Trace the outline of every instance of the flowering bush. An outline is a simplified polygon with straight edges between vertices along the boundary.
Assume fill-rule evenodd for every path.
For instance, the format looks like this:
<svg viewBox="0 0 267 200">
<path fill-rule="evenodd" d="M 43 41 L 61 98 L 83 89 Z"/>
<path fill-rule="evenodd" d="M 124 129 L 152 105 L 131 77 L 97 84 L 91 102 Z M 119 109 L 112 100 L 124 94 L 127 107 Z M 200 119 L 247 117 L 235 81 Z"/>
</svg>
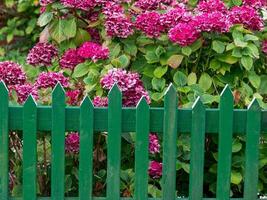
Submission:
<svg viewBox="0 0 267 200">
<path fill-rule="evenodd" d="M 233 1 L 211 0 L 190 0 L 186 1 L 170 0 L 138 0 L 134 1 L 126 0 L 40 0 L 40 14 L 37 24 L 44 30 L 40 33 L 39 42 L 31 47 L 26 59 L 27 63 L 23 66 L 10 61 L 0 62 L 0 79 L 4 80 L 10 90 L 10 95 L 13 100 L 22 104 L 31 92 L 37 102 L 50 105 L 51 101 L 48 97 L 56 83 L 60 82 L 66 91 L 68 105 L 80 105 L 84 95 L 90 96 L 95 107 L 106 107 L 108 103 L 107 95 L 113 84 L 117 83 L 123 95 L 123 107 L 135 107 L 143 95 L 150 106 L 162 106 L 164 94 L 172 81 L 177 91 L 181 107 L 191 107 L 198 95 L 206 106 L 212 106 L 218 103 L 220 93 L 226 84 L 232 88 L 236 107 L 246 107 L 253 97 L 258 98 L 262 107 L 267 108 L 264 100 L 267 96 L 267 58 L 267 29 L 266 25 L 267 15 L 266 0 L 237 0 Z M 150 133 L 149 140 L 150 165 L 148 171 L 150 176 L 149 185 L 149 194 L 154 197 L 160 196 L 162 168 L 161 134 Z M 79 133 L 71 133 L 66 135 L 67 171 L 67 186 L 66 193 L 70 196 L 77 193 L 77 174 L 79 142 Z M 122 195 L 126 197 L 132 196 L 134 137 L 131 133 L 123 134 L 122 183 Z M 105 133 L 99 133 L 95 139 L 96 145 L 94 149 L 95 179 L 94 194 L 100 196 L 105 193 L 106 157 L 105 147 L 106 137 Z M 207 157 L 209 161 L 206 167 L 204 196 L 213 196 L 216 189 L 216 138 L 210 136 L 207 140 Z M 235 138 L 233 145 L 234 152 L 231 188 L 233 197 L 240 197 L 242 193 L 242 172 L 243 163 L 238 161 L 244 152 L 242 146 L 244 142 L 243 138 Z M 179 153 L 177 161 L 178 184 L 183 185 L 188 182 L 190 145 L 188 136 L 181 135 L 177 143 Z M 49 193 L 49 179 L 46 174 L 49 170 L 49 160 L 43 156 L 41 168 L 44 176 L 39 185 L 40 194 L 44 195 Z M 262 166 L 259 193 L 266 193 L 266 180 Z M 44 149 L 50 149 L 48 138 L 44 137 L 39 143 L 44 145 Z M 183 187 L 182 191 L 178 189 L 180 196 L 187 195 L 188 188 Z M 19 184 L 12 184 L 16 191 Z M 45 151 L 41 155 L 46 155 Z"/>
</svg>

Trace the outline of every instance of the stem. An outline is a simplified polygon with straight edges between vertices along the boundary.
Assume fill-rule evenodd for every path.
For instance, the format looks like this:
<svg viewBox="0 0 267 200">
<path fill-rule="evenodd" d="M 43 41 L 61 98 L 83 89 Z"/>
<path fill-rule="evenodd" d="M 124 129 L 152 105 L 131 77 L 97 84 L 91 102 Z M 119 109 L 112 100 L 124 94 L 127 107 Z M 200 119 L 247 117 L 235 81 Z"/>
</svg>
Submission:
<svg viewBox="0 0 267 200">
<path fill-rule="evenodd" d="M 22 157 L 17 146 L 17 143 L 16 145 L 14 139 L 17 139 L 12 137 L 16 136 L 16 133 L 14 132 L 12 132 L 10 139 L 10 140 L 12 144 L 12 145 L 17 153 L 19 160 L 22 161 Z"/>
</svg>

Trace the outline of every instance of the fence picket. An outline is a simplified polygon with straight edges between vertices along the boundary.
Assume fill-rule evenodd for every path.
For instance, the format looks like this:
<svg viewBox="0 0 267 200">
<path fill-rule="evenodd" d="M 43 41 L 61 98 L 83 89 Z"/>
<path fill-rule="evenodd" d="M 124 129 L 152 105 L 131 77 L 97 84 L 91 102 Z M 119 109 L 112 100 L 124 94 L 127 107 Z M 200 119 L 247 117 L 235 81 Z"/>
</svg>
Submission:
<svg viewBox="0 0 267 200">
<path fill-rule="evenodd" d="M 173 85 L 170 85 L 165 96 L 164 103 L 164 122 L 163 143 L 163 195 L 163 199 L 166 200 L 172 200 L 176 198 L 176 163 L 177 153 L 176 155 L 177 149 L 177 119 L 178 99 L 176 90 Z"/>
<path fill-rule="evenodd" d="M 245 171 L 244 192 L 244 200 L 248 200 L 257 199 L 258 187 L 258 174 L 259 152 L 259 143 L 261 127 L 261 110 L 257 100 L 255 98 L 249 106 L 247 112 L 246 143 L 245 158 L 246 156 Z"/>
<path fill-rule="evenodd" d="M 24 105 L 23 112 L 23 199 L 26 200 L 35 200 L 37 196 L 37 180 L 36 182 L 37 176 L 37 109 L 35 101 L 32 96 L 29 96 L 27 100 Z"/>
<path fill-rule="evenodd" d="M 220 98 L 219 113 L 220 111 L 219 122 L 219 140 L 218 161 L 217 184 L 217 190 L 216 195 L 218 200 L 225 200 L 230 198 L 230 187 L 231 169 L 232 147 L 233 124 L 233 96 L 231 91 L 229 87 L 227 86 L 226 86 L 223 91 Z"/>
<path fill-rule="evenodd" d="M 135 156 L 135 188 L 134 199 L 137 200 L 147 200 L 148 198 L 147 194 L 148 194 L 148 159 L 149 137 L 149 127 L 150 117 L 149 106 L 146 101 L 144 97 L 139 101 L 139 102 L 137 106 L 136 113 L 136 135 Z"/>
<path fill-rule="evenodd" d="M 199 97 L 194 104 L 192 110 L 192 123 L 191 121 L 192 127 L 191 131 L 190 160 L 190 167 L 189 188 L 189 199 L 192 200 L 198 200 L 202 199 L 203 193 L 203 187 L 204 165 L 204 158 L 205 136 L 205 109 L 203 104 L 200 99 Z"/>
<path fill-rule="evenodd" d="M 65 186 L 65 94 L 64 90 L 60 84 L 57 84 L 53 91 L 52 96 L 52 152 L 51 157 L 52 155 L 51 162 L 52 160 L 51 167 L 51 200 L 64 200 Z"/>
<path fill-rule="evenodd" d="M 108 129 L 107 148 L 108 150 L 107 155 L 108 155 L 107 162 L 107 200 L 120 200 L 120 175 L 121 153 L 121 130 L 122 124 L 121 126 L 122 118 L 122 95 L 116 83 L 112 88 L 108 96 L 108 103 L 109 101 L 108 108 Z"/>
<path fill-rule="evenodd" d="M 93 184 L 92 180 L 93 162 L 93 138 L 94 128 L 93 124 L 94 118 L 94 108 L 90 99 L 88 97 L 84 99 L 80 108 L 80 148 L 79 175 L 79 194 L 80 200 L 92 200 L 92 188 Z"/>
<path fill-rule="evenodd" d="M 8 199 L 9 191 L 9 158 L 8 154 L 9 150 L 8 151 L 9 145 L 9 140 L 8 119 L 8 91 L 3 81 L 1 81 L 0 84 L 0 200 L 6 200 Z"/>
</svg>

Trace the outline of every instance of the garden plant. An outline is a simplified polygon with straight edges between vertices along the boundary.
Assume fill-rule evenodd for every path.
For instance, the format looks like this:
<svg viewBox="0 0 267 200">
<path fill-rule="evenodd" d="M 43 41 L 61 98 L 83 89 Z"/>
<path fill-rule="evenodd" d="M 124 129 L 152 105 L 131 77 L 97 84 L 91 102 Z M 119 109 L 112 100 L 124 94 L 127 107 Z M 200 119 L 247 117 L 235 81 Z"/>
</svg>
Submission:
<svg viewBox="0 0 267 200">
<path fill-rule="evenodd" d="M 11 104 L 23 104 L 31 93 L 38 104 L 51 105 L 51 92 L 59 81 L 66 91 L 66 98 L 68 106 L 79 106 L 85 96 L 90 96 L 95 107 L 106 107 L 108 103 L 107 94 L 115 82 L 122 92 L 123 97 L 122 101 L 124 107 L 135 107 L 143 95 L 150 106 L 162 106 L 164 102 L 164 94 L 172 82 L 179 96 L 179 107 L 190 109 L 198 96 L 207 107 L 217 107 L 222 89 L 228 84 L 232 91 L 236 108 L 246 108 L 254 96 L 264 110 L 267 106 L 267 0 L 142 0 L 27 0 L 5 0 L 0 6 L 0 80 L 4 81 L 9 91 Z M 150 133 L 149 138 L 150 165 L 148 170 L 149 176 L 149 194 L 152 198 L 161 196 L 162 156 L 162 133 Z M 66 196 L 78 196 L 79 132 L 66 133 Z M 39 132 L 38 137 L 38 196 L 50 196 L 51 139 L 50 133 Z M 134 192 L 134 153 L 135 137 L 133 133 L 123 133 L 121 184 L 121 197 L 132 197 Z M 104 196 L 106 187 L 106 137 L 108 133 L 95 133 L 94 138 L 94 182 L 93 191 L 95 196 Z M 22 132 L 10 132 L 10 187 L 12 196 L 20 196 L 22 181 Z M 177 189 L 178 196 L 188 196 L 190 145 L 190 134 L 180 135 L 177 144 Z M 214 198 L 216 191 L 217 147 L 219 139 L 215 136 L 206 136 L 205 149 L 204 196 Z M 233 140 L 232 152 L 233 152 L 231 180 L 231 197 L 242 197 L 243 189 L 245 137 L 237 136 Z M 258 187 L 259 195 L 265 195 L 267 191 L 267 156 L 265 135 L 260 144 L 259 183 Z"/>
</svg>

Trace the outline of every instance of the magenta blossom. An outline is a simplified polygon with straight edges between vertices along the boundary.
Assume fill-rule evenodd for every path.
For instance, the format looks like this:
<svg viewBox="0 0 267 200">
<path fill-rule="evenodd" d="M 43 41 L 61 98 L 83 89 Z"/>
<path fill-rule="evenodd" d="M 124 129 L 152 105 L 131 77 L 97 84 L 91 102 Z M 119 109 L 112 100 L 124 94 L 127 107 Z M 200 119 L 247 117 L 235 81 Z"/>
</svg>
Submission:
<svg viewBox="0 0 267 200">
<path fill-rule="evenodd" d="M 88 59 L 92 59 L 95 63 L 95 61 L 103 59 L 103 60 L 108 58 L 109 54 L 109 49 L 105 47 L 102 47 L 100 44 L 92 42 L 84 42 L 82 46 L 78 48 L 78 55 L 83 58 Z"/>
<path fill-rule="evenodd" d="M 23 85 L 15 85 L 13 88 L 16 92 L 18 99 L 18 103 L 23 104 L 27 99 L 29 95 L 32 95 L 35 100 L 39 99 L 38 98 L 38 92 L 37 88 L 32 85 L 33 84 L 27 83 Z"/>
<path fill-rule="evenodd" d="M 78 89 L 76 90 L 70 90 L 66 92 L 66 95 L 68 99 L 67 102 L 69 105 L 74 105 L 72 106 L 77 105 L 78 105 L 79 101 L 79 97 L 81 93 L 82 92 Z"/>
<path fill-rule="evenodd" d="M 150 133 L 149 136 L 149 151 L 151 154 L 155 154 L 160 152 L 160 146 L 159 142 L 158 137 L 156 134 Z"/>
<path fill-rule="evenodd" d="M 86 11 L 95 7 L 96 5 L 96 4 L 95 0 L 60 0 L 60 1 L 63 5 L 67 7 L 79 9 L 84 10 Z"/>
<path fill-rule="evenodd" d="M 58 54 L 58 52 L 56 48 L 51 44 L 47 43 L 43 43 L 39 42 L 31 49 L 27 57 L 27 63 L 32 65 L 35 66 L 51 66 L 53 58 L 55 58 Z"/>
<path fill-rule="evenodd" d="M 101 37 L 98 29 L 94 28 L 88 28 L 87 31 L 90 35 L 91 39 L 91 41 L 97 43 L 101 43 Z"/>
<path fill-rule="evenodd" d="M 7 86 L 14 85 L 20 85 L 24 84 L 26 80 L 26 76 L 22 69 L 22 66 L 14 62 L 10 61 L 3 61 L 5 62 L 0 62 L 0 81 L 4 81 Z"/>
<path fill-rule="evenodd" d="M 63 55 L 60 60 L 60 64 L 61 68 L 69 69 L 73 70 L 76 66 L 77 65 L 84 62 L 85 60 L 85 59 L 79 56 L 77 50 L 75 49 L 70 49 L 66 51 Z"/>
<path fill-rule="evenodd" d="M 40 73 L 35 83 L 35 86 L 39 89 L 44 88 L 42 89 L 49 88 L 54 88 L 55 86 L 58 82 L 61 83 L 62 86 L 66 88 L 67 87 L 69 86 L 69 79 L 62 74 L 63 73 L 57 72 L 44 72 Z"/>
<path fill-rule="evenodd" d="M 93 105 L 96 107 L 107 107 L 108 105 L 108 98 L 106 97 L 101 97 L 98 96 L 94 97 L 93 101 Z"/>
<path fill-rule="evenodd" d="M 259 9 L 267 5 L 267 1 L 265 0 L 243 0 L 243 5 L 254 7 L 254 8 Z"/>
<path fill-rule="evenodd" d="M 261 17 L 254 8 L 247 6 L 239 6 L 241 7 L 236 6 L 232 8 L 232 9 L 229 16 L 230 22 L 233 24 L 243 24 L 246 28 L 257 31 L 261 30 L 263 27 L 263 20 Z"/>
<path fill-rule="evenodd" d="M 267 56 L 267 40 L 266 40 L 262 42 L 262 48 L 263 54 L 264 52 Z"/>
<path fill-rule="evenodd" d="M 145 97 L 148 103 L 150 103 L 150 98 L 142 83 L 142 82 L 138 73 L 127 72 L 126 70 L 118 69 L 111 69 L 100 81 L 101 84 L 104 89 L 110 90 L 115 83 L 117 83 L 123 95 L 123 105 L 126 106 L 136 106 L 139 101 L 143 95 Z"/>
<path fill-rule="evenodd" d="M 65 145 L 65 149 L 68 154 L 78 154 L 79 152 L 80 142 L 80 138 L 78 133 L 76 132 L 72 132 L 70 133 L 66 136 Z"/>
<path fill-rule="evenodd" d="M 179 23 L 173 28 L 169 31 L 168 35 L 171 41 L 178 44 L 182 46 L 187 46 L 193 44 L 200 36 L 200 35 L 196 27 L 196 24 L 191 22 L 189 23 Z"/>
<path fill-rule="evenodd" d="M 156 179 L 160 178 L 162 175 L 162 163 L 155 161 L 151 161 L 149 167 L 149 174 L 151 178 Z"/>
<path fill-rule="evenodd" d="M 196 7 L 196 12 L 198 12 L 211 13 L 216 11 L 217 12 L 227 13 L 227 8 L 224 3 L 223 1 L 219 0 L 203 0 L 199 2 L 197 8 Z"/>
<path fill-rule="evenodd" d="M 155 38 L 159 37 L 164 30 L 165 28 L 163 24 L 162 26 L 161 20 L 161 16 L 159 13 L 152 11 L 154 12 L 148 12 L 138 15 L 136 19 L 135 25 L 137 29 L 143 31 L 148 37 Z"/>
</svg>

